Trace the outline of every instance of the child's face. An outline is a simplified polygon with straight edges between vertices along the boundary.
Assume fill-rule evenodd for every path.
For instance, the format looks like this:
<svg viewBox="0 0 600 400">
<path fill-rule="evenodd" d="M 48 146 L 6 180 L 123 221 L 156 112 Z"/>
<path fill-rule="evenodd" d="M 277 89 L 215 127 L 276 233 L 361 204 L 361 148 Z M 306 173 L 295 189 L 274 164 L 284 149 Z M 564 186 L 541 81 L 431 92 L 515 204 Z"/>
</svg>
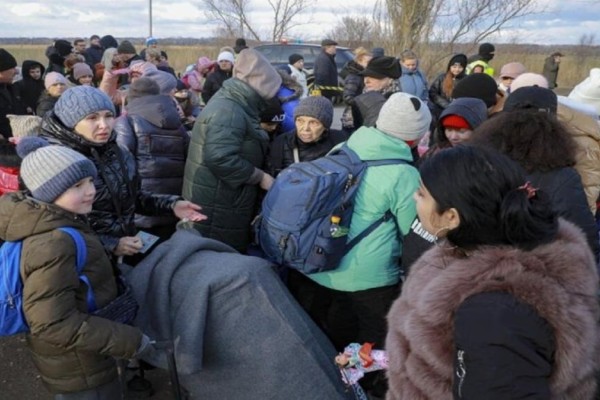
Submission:
<svg viewBox="0 0 600 400">
<path fill-rule="evenodd" d="M 81 215 L 91 213 L 96 191 L 92 177 L 88 177 L 81 180 L 71 187 L 55 200 L 54 204 L 64 209 L 73 213 Z"/>
<path fill-rule="evenodd" d="M 86 75 L 79 78 L 78 81 L 80 84 L 81 85 L 91 86 L 91 85 L 93 78 L 91 75 Z"/>
<path fill-rule="evenodd" d="M 85 117 L 74 126 L 74 131 L 85 139 L 91 142 L 101 144 L 107 143 L 110 138 L 115 122 L 114 116 L 112 112 L 108 110 L 100 110 L 100 111 L 90 114 Z"/>
<path fill-rule="evenodd" d="M 47 90 L 49 95 L 53 97 L 59 97 L 67 88 L 67 86 L 63 83 L 58 83 L 51 85 Z"/>
<path fill-rule="evenodd" d="M 40 67 L 30 68 L 29 73 L 30 77 L 35 80 L 39 80 L 41 77 L 41 69 Z"/>
</svg>

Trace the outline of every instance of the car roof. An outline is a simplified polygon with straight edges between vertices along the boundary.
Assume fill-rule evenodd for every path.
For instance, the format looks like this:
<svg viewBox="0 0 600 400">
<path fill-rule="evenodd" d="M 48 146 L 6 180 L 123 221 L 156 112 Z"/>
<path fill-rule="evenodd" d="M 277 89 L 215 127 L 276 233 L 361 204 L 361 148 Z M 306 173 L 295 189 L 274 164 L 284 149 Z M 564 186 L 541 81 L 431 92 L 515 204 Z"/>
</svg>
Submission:
<svg viewBox="0 0 600 400">
<path fill-rule="evenodd" d="M 317 47 L 319 48 L 323 46 L 318 44 L 304 43 L 280 43 L 274 42 L 276 43 L 264 43 L 253 47 L 255 47 L 255 48 L 267 46 L 300 46 Z M 343 50 L 350 50 L 350 48 L 341 46 L 336 46 L 338 49 Z"/>
</svg>

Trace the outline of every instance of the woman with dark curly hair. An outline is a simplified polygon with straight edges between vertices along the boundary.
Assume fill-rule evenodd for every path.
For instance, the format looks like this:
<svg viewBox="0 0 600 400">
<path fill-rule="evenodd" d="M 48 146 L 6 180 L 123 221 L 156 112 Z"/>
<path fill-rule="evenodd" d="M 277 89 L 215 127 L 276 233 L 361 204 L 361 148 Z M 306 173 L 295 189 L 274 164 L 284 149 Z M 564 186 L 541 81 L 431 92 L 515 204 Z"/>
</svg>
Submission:
<svg viewBox="0 0 600 400">
<path fill-rule="evenodd" d="M 576 145 L 566 127 L 556 119 L 557 97 L 552 91 L 538 87 L 520 88 L 512 94 L 505 105 L 504 112 L 485 122 L 475 130 L 471 144 L 491 147 L 498 150 L 517 162 L 526 170 L 528 179 L 534 187 L 542 189 L 550 196 L 555 209 L 560 216 L 573 223 L 583 230 L 587 237 L 590 246 L 597 259 L 600 253 L 596 224 L 588 206 L 580 176 L 573 167 L 575 163 Z"/>
</svg>

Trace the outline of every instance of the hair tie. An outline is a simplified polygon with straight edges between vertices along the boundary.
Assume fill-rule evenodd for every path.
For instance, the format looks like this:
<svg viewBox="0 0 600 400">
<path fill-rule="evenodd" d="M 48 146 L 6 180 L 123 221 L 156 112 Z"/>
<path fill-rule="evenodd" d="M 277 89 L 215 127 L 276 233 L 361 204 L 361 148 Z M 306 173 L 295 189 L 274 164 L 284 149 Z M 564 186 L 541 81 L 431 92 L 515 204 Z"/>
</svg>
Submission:
<svg viewBox="0 0 600 400">
<path fill-rule="evenodd" d="M 539 188 L 535 188 L 531 185 L 530 181 L 528 181 L 523 185 L 518 187 L 518 190 L 522 190 L 527 192 L 527 198 L 530 199 L 534 197 L 535 196 L 538 189 Z"/>
</svg>

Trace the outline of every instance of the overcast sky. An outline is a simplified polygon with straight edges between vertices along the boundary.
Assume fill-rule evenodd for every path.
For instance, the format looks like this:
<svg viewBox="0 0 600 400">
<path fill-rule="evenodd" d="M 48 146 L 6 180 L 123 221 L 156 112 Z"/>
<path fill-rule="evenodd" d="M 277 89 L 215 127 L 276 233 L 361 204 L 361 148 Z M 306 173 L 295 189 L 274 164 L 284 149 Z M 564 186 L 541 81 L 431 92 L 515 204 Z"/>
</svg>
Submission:
<svg viewBox="0 0 600 400">
<path fill-rule="evenodd" d="M 0 37 L 69 37 L 112 34 L 117 37 L 148 37 L 148 0 L 89 1 L 57 0 L 34 2 L 26 1 L 13 1 L 3 6 Z M 544 44 L 575 44 L 582 34 L 600 32 L 600 1 L 590 0 L 537 0 L 545 6 L 545 13 L 525 18 L 493 39 L 497 41 Z M 158 37 L 206 37 L 213 36 L 215 25 L 207 20 L 199 6 L 202 1 L 153 0 L 153 36 Z M 299 19 L 307 22 L 294 30 L 290 36 L 310 40 L 321 40 L 343 15 L 362 13 L 367 16 L 370 5 L 376 0 L 319 0 L 311 12 Z M 252 10 L 251 18 L 254 24 L 261 27 L 261 34 L 267 39 L 270 17 L 267 0 L 251 0 Z M 600 33 L 595 42 L 600 44 Z"/>
</svg>

